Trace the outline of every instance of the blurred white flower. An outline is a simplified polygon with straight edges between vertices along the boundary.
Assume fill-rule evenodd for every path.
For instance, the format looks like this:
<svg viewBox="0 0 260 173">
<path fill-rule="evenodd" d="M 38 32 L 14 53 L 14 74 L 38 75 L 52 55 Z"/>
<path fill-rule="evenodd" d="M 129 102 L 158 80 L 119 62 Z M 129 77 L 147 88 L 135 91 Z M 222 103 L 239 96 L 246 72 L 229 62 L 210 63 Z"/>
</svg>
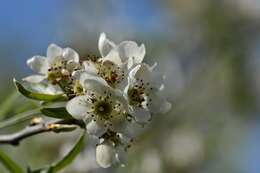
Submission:
<svg viewBox="0 0 260 173">
<path fill-rule="evenodd" d="M 141 163 L 141 171 L 144 173 L 160 173 L 162 168 L 162 166 L 161 159 L 159 153 L 155 150 L 151 149 L 146 152 L 145 151 L 144 157 Z"/>
<path fill-rule="evenodd" d="M 24 80 L 29 82 L 36 83 L 43 81 L 45 79 L 47 79 L 54 83 L 55 83 L 61 80 L 61 79 L 69 77 L 75 69 L 76 70 L 79 66 L 79 56 L 77 52 L 70 48 L 64 48 L 64 49 L 54 44 L 50 44 L 48 47 L 47 52 L 47 57 L 41 56 L 35 56 L 27 60 L 27 65 L 34 71 L 40 74 L 38 75 L 33 75 L 26 78 L 24 78 Z"/>
<path fill-rule="evenodd" d="M 203 138 L 200 133 L 197 132 L 191 129 L 176 129 L 171 135 L 167 141 L 164 148 L 165 148 L 165 154 L 167 159 L 169 163 L 179 168 L 184 168 L 192 166 L 198 163 L 203 159 L 204 155 L 204 145 Z"/>
<path fill-rule="evenodd" d="M 227 5 L 233 6 L 231 7 L 233 8 L 235 7 L 242 12 L 242 14 L 247 16 L 253 18 L 259 19 L 260 15 L 260 4 L 259 0 L 229 0 L 224 2 L 228 4 Z"/>
<path fill-rule="evenodd" d="M 148 65 L 143 63 L 135 66 L 130 72 L 128 78 L 128 84 L 124 91 L 124 95 L 127 99 L 130 106 L 130 114 L 134 116 L 137 121 L 142 122 L 148 122 L 151 118 L 152 114 L 162 113 L 162 114 L 167 112 L 171 109 L 171 105 L 165 98 L 161 97 L 160 93 L 164 88 L 163 81 L 163 77 L 153 72 L 154 68 L 155 68 L 156 64 L 151 67 Z"/>
</svg>

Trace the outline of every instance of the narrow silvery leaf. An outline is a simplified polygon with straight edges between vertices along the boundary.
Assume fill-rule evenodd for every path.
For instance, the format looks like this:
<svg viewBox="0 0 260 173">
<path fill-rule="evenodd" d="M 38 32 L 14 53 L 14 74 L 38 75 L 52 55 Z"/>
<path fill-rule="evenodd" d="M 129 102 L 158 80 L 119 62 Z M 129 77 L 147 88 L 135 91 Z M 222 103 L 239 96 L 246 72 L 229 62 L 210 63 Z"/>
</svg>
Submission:
<svg viewBox="0 0 260 173">
<path fill-rule="evenodd" d="M 75 145 L 72 149 L 63 159 L 59 161 L 55 164 L 54 164 L 49 168 L 48 173 L 55 173 L 61 170 L 68 165 L 71 164 L 76 157 L 80 152 L 82 148 L 84 145 L 84 141 L 85 131 L 84 131 L 81 136 L 77 143 Z"/>
<path fill-rule="evenodd" d="M 71 119 L 73 118 L 67 111 L 65 107 L 59 107 L 57 108 L 43 108 L 40 110 L 42 114 L 43 114 L 49 117 L 60 119 Z"/>
<path fill-rule="evenodd" d="M 0 161 L 7 169 L 8 170 L 12 173 L 25 173 L 20 166 L 16 164 L 13 160 L 0 150 Z"/>
<path fill-rule="evenodd" d="M 14 79 L 15 80 L 13 80 L 16 87 L 19 92 L 26 97 L 32 99 L 37 100 L 50 102 L 55 101 L 63 101 L 67 100 L 67 97 L 62 94 L 53 95 L 49 94 L 45 94 L 33 92 L 28 90 L 20 83 Z"/>
<path fill-rule="evenodd" d="M 2 101 L 2 103 L 0 105 L 0 120 L 4 119 L 6 115 L 9 111 L 11 111 L 12 108 L 19 97 L 20 95 L 15 91 L 13 91 L 7 98 L 6 100 Z"/>
</svg>

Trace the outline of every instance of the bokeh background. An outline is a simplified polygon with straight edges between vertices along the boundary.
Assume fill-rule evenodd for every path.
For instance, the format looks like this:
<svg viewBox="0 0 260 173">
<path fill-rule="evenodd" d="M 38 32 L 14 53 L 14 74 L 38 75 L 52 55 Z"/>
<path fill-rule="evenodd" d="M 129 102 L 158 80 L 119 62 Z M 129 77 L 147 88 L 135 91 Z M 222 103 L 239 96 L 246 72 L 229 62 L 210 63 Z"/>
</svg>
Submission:
<svg viewBox="0 0 260 173">
<path fill-rule="evenodd" d="M 80 0 L 74 1 L 54 0 L 34 1 L 7 0 L 1 2 L 0 11 L 0 120 L 6 119 L 16 114 L 37 106 L 35 102 L 30 101 L 15 93 L 12 81 L 13 76 L 19 79 L 32 73 L 26 65 L 26 60 L 36 54 L 45 55 L 48 44 L 55 43 L 63 47 L 71 47 L 78 51 L 81 57 L 89 55 L 99 55 L 97 45 L 99 34 L 104 31 L 109 38 L 118 43 L 124 40 L 136 40 L 139 44 L 144 43 L 147 51 L 145 62 L 152 64 L 156 60 L 159 64 L 159 69 L 167 76 L 165 95 L 173 104 L 172 110 L 166 115 L 158 115 L 149 126 L 144 129 L 144 133 L 137 137 L 132 147 L 128 153 L 128 161 L 125 168 L 113 167 L 109 169 L 101 169 L 96 165 L 94 148 L 95 144 L 91 139 L 87 139 L 86 147 L 72 165 L 62 172 L 67 173 L 81 173 L 108 172 L 143 173 L 260 173 L 260 120 L 259 116 L 260 86 L 260 0 L 254 0 L 145 0 L 134 0 L 128 1 L 104 0 L 96 1 Z M 0 147 L 15 160 L 25 167 L 29 165 L 33 168 L 38 168 L 56 160 L 67 152 L 78 136 L 77 132 L 65 134 L 43 134 L 23 141 L 19 147 L 5 146 Z M 24 124 L 19 124 L 13 128 L 1 129 L 0 134 L 22 128 Z M 0 166 L 0 172 L 5 172 L 4 168 Z"/>
</svg>

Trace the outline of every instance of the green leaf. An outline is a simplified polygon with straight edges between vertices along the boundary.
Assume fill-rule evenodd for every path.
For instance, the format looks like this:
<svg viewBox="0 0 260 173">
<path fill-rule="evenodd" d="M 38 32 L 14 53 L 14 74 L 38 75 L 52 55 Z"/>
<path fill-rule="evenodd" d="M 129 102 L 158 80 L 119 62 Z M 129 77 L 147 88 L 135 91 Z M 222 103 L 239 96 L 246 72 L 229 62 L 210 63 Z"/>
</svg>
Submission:
<svg viewBox="0 0 260 173">
<path fill-rule="evenodd" d="M 48 173 L 48 169 L 44 168 L 43 168 L 36 170 L 31 170 L 31 169 L 29 166 L 27 169 L 27 173 Z"/>
<path fill-rule="evenodd" d="M 76 157 L 80 152 L 82 148 L 84 145 L 85 129 L 77 143 L 75 145 L 72 149 L 63 159 L 58 162 L 54 164 L 49 168 L 48 173 L 55 173 L 61 170 L 68 165 L 71 164 Z"/>
<path fill-rule="evenodd" d="M 0 150 L 0 161 L 7 169 L 8 170 L 12 173 L 24 173 L 24 172 L 20 166 L 16 164 L 13 160 Z"/>
<path fill-rule="evenodd" d="M 24 112 L 14 115 L 10 118 L 2 122 L 0 122 L 0 129 L 12 126 L 25 121 L 29 120 L 34 116 L 36 116 L 40 114 L 39 108 L 34 109 L 29 111 Z"/>
<path fill-rule="evenodd" d="M 62 94 L 54 95 L 38 93 L 27 90 L 23 85 L 14 79 L 15 80 L 13 80 L 16 87 L 19 92 L 26 97 L 32 99 L 36 100 L 52 102 L 55 101 L 66 101 L 68 98 Z"/>
<path fill-rule="evenodd" d="M 71 119 L 73 118 L 67 111 L 65 107 L 60 107 L 56 108 L 44 108 L 40 109 L 41 113 L 49 117 L 60 119 Z"/>
<path fill-rule="evenodd" d="M 0 120 L 5 118 L 7 117 L 5 117 L 8 112 L 10 112 L 11 108 L 12 109 L 15 102 L 19 97 L 19 94 L 15 91 L 13 91 L 7 98 L 7 99 L 2 102 L 1 101 L 0 108 Z"/>
</svg>

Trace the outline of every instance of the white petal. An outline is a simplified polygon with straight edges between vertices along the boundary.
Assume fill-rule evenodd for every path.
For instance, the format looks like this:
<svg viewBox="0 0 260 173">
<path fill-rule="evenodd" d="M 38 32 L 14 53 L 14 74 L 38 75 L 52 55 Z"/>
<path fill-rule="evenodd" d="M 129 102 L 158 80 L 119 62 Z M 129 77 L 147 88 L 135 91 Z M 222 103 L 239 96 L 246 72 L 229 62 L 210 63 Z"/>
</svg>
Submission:
<svg viewBox="0 0 260 173">
<path fill-rule="evenodd" d="M 131 113 L 133 113 L 131 114 L 135 117 L 136 121 L 143 123 L 147 123 L 151 118 L 151 115 L 149 111 L 143 108 L 138 107 L 134 107 Z"/>
<path fill-rule="evenodd" d="M 90 135 L 94 135 L 98 137 L 102 135 L 106 130 L 101 124 L 99 124 L 92 120 L 92 121 L 88 123 L 87 127 L 87 131 Z"/>
<path fill-rule="evenodd" d="M 130 137 L 133 135 L 126 134 L 118 133 L 120 140 L 123 145 L 128 145 L 131 141 L 133 138 L 134 137 Z M 128 127 L 132 128 L 135 126 L 132 126 L 133 123 L 130 124 L 132 125 L 128 124 L 131 125 Z"/>
<path fill-rule="evenodd" d="M 46 84 L 42 83 L 32 83 L 25 81 L 24 80 L 23 85 L 27 90 L 33 91 L 32 92 L 40 93 L 44 93 L 46 92 L 45 88 L 46 90 Z"/>
<path fill-rule="evenodd" d="M 81 69 L 80 66 L 80 64 L 72 60 L 68 61 L 67 64 L 66 69 L 70 71 L 70 72 L 74 72 L 75 69 Z"/>
<path fill-rule="evenodd" d="M 104 143 L 99 145 L 98 145 L 96 149 L 96 160 L 99 165 L 103 168 L 107 168 L 111 166 L 115 160 L 115 152 L 113 147 L 112 144 L 108 143 Z"/>
<path fill-rule="evenodd" d="M 87 73 L 82 73 L 80 77 L 80 83 L 86 90 L 90 90 L 94 91 L 101 92 L 108 88 L 110 88 L 106 81 L 102 78 L 98 76 Z"/>
<path fill-rule="evenodd" d="M 152 72 L 149 65 L 143 63 L 141 64 L 136 66 L 132 71 L 133 71 L 131 75 L 135 77 L 136 78 L 142 79 L 146 80 L 143 82 L 151 82 L 152 78 Z"/>
<path fill-rule="evenodd" d="M 80 79 L 81 74 L 86 72 L 84 71 L 86 70 L 76 70 L 78 71 L 73 71 L 71 75 L 72 75 L 73 80 L 75 80 L 75 81 Z"/>
<path fill-rule="evenodd" d="M 150 93 L 149 98 L 146 99 L 150 99 L 153 101 L 149 103 L 148 108 L 150 111 L 151 112 L 157 114 L 155 113 L 163 114 L 168 112 L 169 110 L 170 112 L 171 107 L 171 103 L 166 100 L 166 99 L 161 97 L 161 96 L 157 95 L 160 93 Z"/>
<path fill-rule="evenodd" d="M 98 47 L 102 57 L 105 57 L 110 51 L 116 47 L 114 43 L 108 39 L 107 40 L 106 35 L 105 33 L 101 33 L 99 38 Z"/>
<path fill-rule="evenodd" d="M 32 57 L 33 58 L 27 60 L 27 64 L 30 68 L 36 72 L 37 72 L 41 74 L 47 74 L 49 66 L 48 62 L 46 57 L 40 56 L 36 56 Z"/>
<path fill-rule="evenodd" d="M 50 58 L 54 58 L 60 56 L 62 56 L 63 50 L 63 49 L 55 44 L 50 44 L 47 49 L 47 57 Z"/>
<path fill-rule="evenodd" d="M 65 48 L 63 51 L 63 56 L 66 60 L 70 61 L 68 60 L 73 60 L 73 61 L 78 63 L 79 61 L 79 57 L 78 53 L 74 50 L 70 48 Z"/>
<path fill-rule="evenodd" d="M 133 58 L 133 64 L 137 64 L 142 62 L 144 58 L 145 54 L 145 46 L 143 44 L 139 47 L 136 42 L 130 41 L 124 41 L 123 43 L 122 41 L 118 47 L 118 50 L 119 54 L 122 59 L 123 62 L 127 61 L 129 58 Z"/>
<path fill-rule="evenodd" d="M 85 71 L 88 73 L 97 75 L 98 70 L 97 69 L 94 63 L 95 62 L 89 61 L 84 61 L 83 64 Z"/>
<path fill-rule="evenodd" d="M 23 82 L 24 81 L 32 83 L 38 83 L 42 82 L 45 78 L 45 76 L 41 75 L 33 75 L 23 78 Z"/>
<path fill-rule="evenodd" d="M 129 73 L 129 78 L 132 82 L 133 80 L 133 79 L 137 78 L 135 77 L 137 72 L 138 72 L 141 67 L 141 64 L 140 64 L 138 65 L 137 65 L 132 69 L 131 70 Z"/>
<path fill-rule="evenodd" d="M 46 93 L 51 94 L 60 94 L 64 93 L 62 89 L 57 85 L 48 84 L 45 90 L 46 90 Z"/>
<path fill-rule="evenodd" d="M 87 101 L 87 97 L 85 96 L 80 96 L 76 97 L 69 101 L 66 107 L 67 110 L 74 118 L 79 119 L 83 119 L 83 121 L 86 117 L 87 119 L 87 112 L 91 110 L 91 104 Z"/>
<path fill-rule="evenodd" d="M 129 72 L 129 76 L 128 81 L 131 85 L 132 84 L 134 83 L 136 79 L 142 79 L 144 83 L 150 83 L 150 87 L 157 90 L 162 90 L 164 86 L 163 85 L 163 81 L 164 83 L 165 76 L 163 76 L 153 71 L 152 71 L 155 66 L 154 64 L 151 68 L 148 64 L 142 63 L 137 65 Z"/>
<path fill-rule="evenodd" d="M 119 133 L 124 133 L 127 126 L 127 122 L 128 123 L 125 117 L 126 116 L 121 116 L 121 118 L 117 118 L 117 121 L 115 118 L 111 120 L 111 124 L 110 128 L 112 131 L 121 132 Z"/>
<path fill-rule="evenodd" d="M 127 98 L 124 97 L 124 94 L 121 90 L 115 89 L 111 91 L 113 92 L 112 95 L 112 96 L 118 100 L 122 104 L 124 108 L 127 108 L 128 106 Z"/>
<path fill-rule="evenodd" d="M 135 62 L 134 57 L 130 57 L 128 60 L 127 67 L 129 69 L 133 68 L 135 64 Z"/>
<path fill-rule="evenodd" d="M 99 59 L 103 62 L 107 62 L 105 61 L 113 62 L 115 64 L 120 66 L 122 64 L 122 60 L 120 58 L 119 53 L 115 50 L 111 50 L 108 54 L 108 55 L 103 58 Z"/>
<path fill-rule="evenodd" d="M 122 167 L 125 167 L 126 161 L 126 153 L 123 147 L 122 146 L 118 146 L 116 149 L 116 159 L 120 164 Z"/>
</svg>

